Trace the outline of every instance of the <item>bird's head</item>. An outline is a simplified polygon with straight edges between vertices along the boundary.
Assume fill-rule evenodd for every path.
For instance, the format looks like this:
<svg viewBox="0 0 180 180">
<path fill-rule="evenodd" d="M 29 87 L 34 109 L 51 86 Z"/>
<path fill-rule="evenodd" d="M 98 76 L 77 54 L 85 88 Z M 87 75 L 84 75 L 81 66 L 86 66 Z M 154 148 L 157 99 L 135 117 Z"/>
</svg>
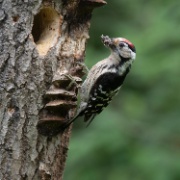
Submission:
<svg viewBox="0 0 180 180">
<path fill-rule="evenodd" d="M 106 36 L 102 35 L 101 38 L 104 45 L 110 49 L 113 54 L 117 54 L 120 58 L 120 59 L 131 60 L 129 59 L 134 60 L 135 60 L 136 56 L 136 52 L 135 47 L 130 41 L 124 38 L 111 38 L 108 36 Z"/>
</svg>

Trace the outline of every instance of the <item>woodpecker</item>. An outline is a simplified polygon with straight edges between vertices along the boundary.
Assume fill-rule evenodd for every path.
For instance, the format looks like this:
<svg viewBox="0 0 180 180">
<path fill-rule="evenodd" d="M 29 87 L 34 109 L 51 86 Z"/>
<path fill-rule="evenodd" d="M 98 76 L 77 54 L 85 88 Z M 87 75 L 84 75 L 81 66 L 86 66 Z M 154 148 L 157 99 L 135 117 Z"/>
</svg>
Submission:
<svg viewBox="0 0 180 180">
<path fill-rule="evenodd" d="M 101 35 L 101 40 L 105 46 L 110 49 L 111 53 L 110 56 L 105 59 L 100 61 L 92 67 L 88 73 L 87 77 L 83 83 L 80 90 L 80 98 L 81 98 L 79 107 L 76 114 L 74 118 L 68 122 L 68 126 L 80 116 L 84 116 L 84 121 L 90 124 L 96 115 L 102 112 L 104 108 L 108 106 L 112 99 L 118 92 L 122 85 L 124 81 L 126 76 L 129 72 L 132 64 L 136 57 L 136 53 L 135 46 L 128 40 L 124 38 L 111 38 L 108 36 Z"/>
</svg>

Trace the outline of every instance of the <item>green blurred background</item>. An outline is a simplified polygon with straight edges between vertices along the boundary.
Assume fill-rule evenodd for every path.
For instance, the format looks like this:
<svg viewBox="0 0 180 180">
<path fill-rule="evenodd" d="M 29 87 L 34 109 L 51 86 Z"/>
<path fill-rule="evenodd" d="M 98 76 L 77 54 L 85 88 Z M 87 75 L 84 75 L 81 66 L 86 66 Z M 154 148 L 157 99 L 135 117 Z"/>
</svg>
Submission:
<svg viewBox="0 0 180 180">
<path fill-rule="evenodd" d="M 86 63 L 89 68 L 97 62 L 107 56 L 109 52 L 102 44 L 100 38 L 101 34 L 108 35 L 112 37 L 125 37 L 135 44 L 137 52 L 137 57 L 127 78 L 120 92 L 108 107 L 99 115 L 87 129 L 82 120 L 76 121 L 74 125 L 65 172 L 64 180 L 180 180 L 180 0 L 138 0 L 134 1 L 130 0 L 109 0 L 106 6 L 99 8 L 94 11 L 91 23 L 90 38 L 87 45 L 86 58 Z"/>
</svg>

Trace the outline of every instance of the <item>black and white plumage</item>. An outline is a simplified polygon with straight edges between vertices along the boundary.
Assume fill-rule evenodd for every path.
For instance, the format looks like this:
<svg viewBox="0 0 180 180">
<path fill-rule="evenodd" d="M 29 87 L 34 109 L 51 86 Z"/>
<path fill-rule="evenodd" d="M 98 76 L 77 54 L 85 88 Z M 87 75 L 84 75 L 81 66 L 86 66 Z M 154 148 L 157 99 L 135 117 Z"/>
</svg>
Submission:
<svg viewBox="0 0 180 180">
<path fill-rule="evenodd" d="M 109 57 L 99 62 L 92 67 L 82 85 L 80 94 L 81 100 L 76 116 L 67 124 L 71 123 L 80 116 L 84 116 L 84 121 L 88 121 L 89 125 L 93 119 L 97 114 L 101 113 L 104 108 L 110 103 L 113 97 L 117 94 L 123 83 L 123 82 L 131 67 L 132 62 L 135 60 L 136 55 L 136 51 L 134 46 L 131 42 L 124 38 L 111 38 L 108 36 L 103 36 L 102 34 L 101 38 L 103 43 L 106 47 L 110 49 L 111 53 Z"/>
</svg>

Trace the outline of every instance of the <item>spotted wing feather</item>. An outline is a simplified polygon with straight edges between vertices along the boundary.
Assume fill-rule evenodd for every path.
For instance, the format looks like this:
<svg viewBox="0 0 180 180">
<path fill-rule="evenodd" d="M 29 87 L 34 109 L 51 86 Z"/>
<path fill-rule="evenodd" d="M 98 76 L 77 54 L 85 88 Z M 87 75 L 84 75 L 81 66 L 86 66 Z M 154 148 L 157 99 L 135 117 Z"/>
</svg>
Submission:
<svg viewBox="0 0 180 180">
<path fill-rule="evenodd" d="M 122 76 L 121 76 L 116 73 L 112 73 L 108 72 L 99 77 L 93 87 L 91 88 L 89 100 L 88 99 L 87 105 L 82 114 L 84 114 L 84 119 L 85 121 L 89 121 L 91 122 L 95 116 L 97 114 L 101 113 L 105 106 L 106 107 L 111 102 L 112 98 L 116 95 L 120 88 L 124 80 L 127 73 Z"/>
</svg>

